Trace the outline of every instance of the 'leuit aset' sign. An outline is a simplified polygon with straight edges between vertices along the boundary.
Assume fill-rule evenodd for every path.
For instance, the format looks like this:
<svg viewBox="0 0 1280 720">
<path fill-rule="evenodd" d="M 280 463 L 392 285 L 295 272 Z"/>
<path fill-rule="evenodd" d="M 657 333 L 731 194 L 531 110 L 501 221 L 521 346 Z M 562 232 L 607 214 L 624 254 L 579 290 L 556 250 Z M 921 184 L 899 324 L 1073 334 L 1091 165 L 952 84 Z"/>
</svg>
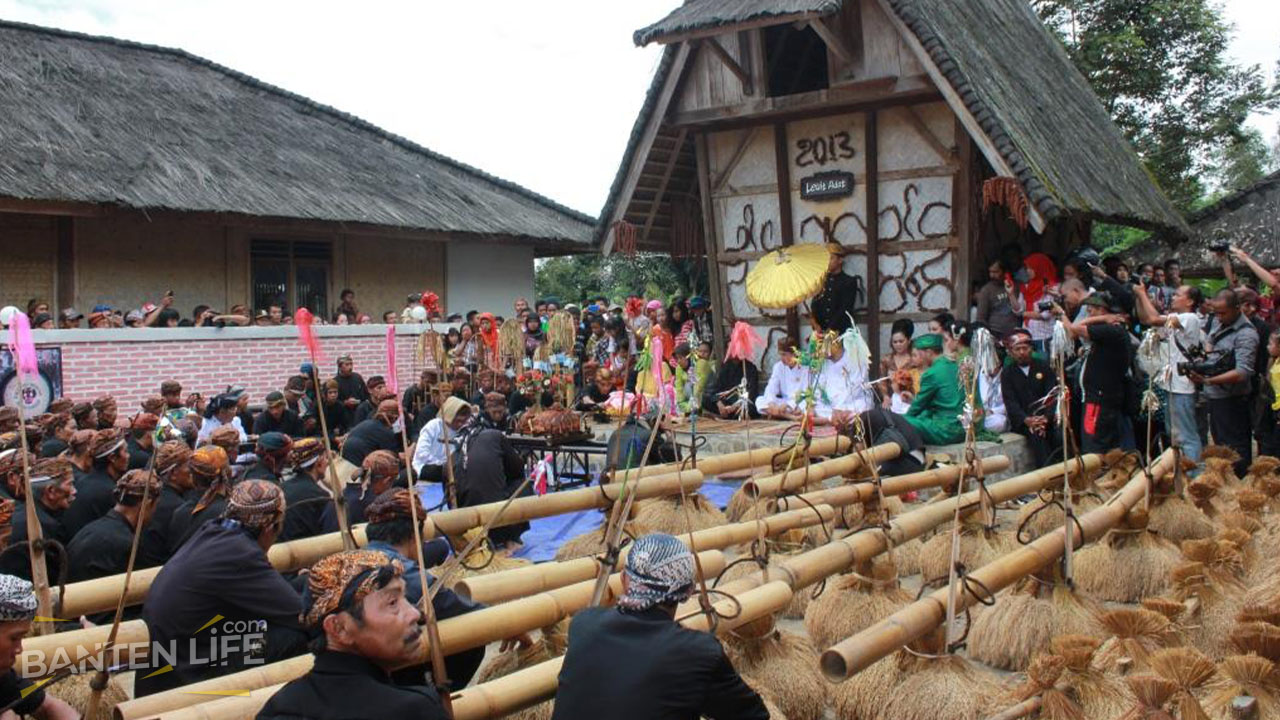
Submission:
<svg viewBox="0 0 1280 720">
<path fill-rule="evenodd" d="M 828 171 L 815 174 L 801 179 L 801 198 L 807 200 L 826 200 L 845 197 L 852 195 L 854 191 L 854 177 L 852 173 L 841 171 Z"/>
</svg>

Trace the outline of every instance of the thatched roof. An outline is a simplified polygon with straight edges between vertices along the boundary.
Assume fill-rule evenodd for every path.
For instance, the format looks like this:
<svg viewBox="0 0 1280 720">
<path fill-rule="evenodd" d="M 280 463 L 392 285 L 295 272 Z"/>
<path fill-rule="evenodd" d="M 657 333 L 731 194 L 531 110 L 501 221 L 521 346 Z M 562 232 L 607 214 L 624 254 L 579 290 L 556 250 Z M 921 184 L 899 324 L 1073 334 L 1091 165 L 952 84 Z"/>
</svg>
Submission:
<svg viewBox="0 0 1280 720">
<path fill-rule="evenodd" d="M 912 32 L 1023 185 L 1030 200 L 1048 220 L 1073 213 L 1105 221 L 1180 232 L 1186 229 L 1181 217 L 1153 182 L 1143 165 L 1055 36 L 1042 24 L 1027 0 L 966 0 L 962 2 L 939 2 L 928 0 L 887 0 L 889 6 Z"/>
<path fill-rule="evenodd" d="M 783 22 L 802 18 L 824 16 L 838 11 L 842 4 L 841 0 L 690 0 L 657 22 L 634 33 L 634 42 L 641 46 L 675 36 L 727 26 L 765 20 Z"/>
<path fill-rule="evenodd" d="M 1182 263 L 1184 272 L 1199 273 L 1218 273 L 1221 263 L 1209 249 L 1210 245 L 1229 244 L 1240 247 L 1268 268 L 1280 267 L 1280 171 L 1276 171 L 1250 186 L 1232 193 L 1188 216 L 1191 233 L 1190 239 L 1184 242 L 1181 238 L 1161 233 L 1150 242 L 1141 244 L 1130 254 L 1135 262 L 1159 262 L 1174 256 Z"/>
<path fill-rule="evenodd" d="M 1182 234 L 1187 231 L 1183 219 L 1153 182 L 1142 163 L 1058 41 L 1041 22 L 1025 0 L 966 0 L 959 2 L 928 0 L 886 0 L 887 5 L 911 32 L 963 104 L 962 110 L 973 117 L 1018 179 L 1037 210 L 1049 221 L 1071 215 Z M 663 20 L 636 33 L 637 43 L 656 41 L 701 29 L 728 28 L 756 19 L 793 12 L 831 13 L 841 8 L 836 0 L 691 0 Z M 626 203 L 626 215 L 633 215 L 632 198 L 622 197 L 627 171 L 633 163 L 655 164 L 642 140 L 665 84 L 680 81 L 673 71 L 676 45 L 668 45 L 649 89 L 610 194 L 602 211 L 595 237 L 600 244 L 620 204 Z M 672 134 L 664 123 L 657 137 Z"/>
<path fill-rule="evenodd" d="M 0 195 L 20 199 L 108 204 L 132 208 L 214 212 L 369 224 L 417 230 L 532 241 L 539 250 L 555 252 L 585 248 L 595 220 L 527 189 L 441 155 L 362 120 L 179 50 L 0 21 Z"/>
</svg>

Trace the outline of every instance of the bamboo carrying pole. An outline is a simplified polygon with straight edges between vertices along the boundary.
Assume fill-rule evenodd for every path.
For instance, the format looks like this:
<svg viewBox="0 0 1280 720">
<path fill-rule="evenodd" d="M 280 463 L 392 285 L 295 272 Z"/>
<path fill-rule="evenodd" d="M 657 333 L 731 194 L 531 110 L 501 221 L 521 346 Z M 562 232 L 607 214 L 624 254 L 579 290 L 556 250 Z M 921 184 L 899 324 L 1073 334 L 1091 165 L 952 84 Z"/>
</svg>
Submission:
<svg viewBox="0 0 1280 720">
<path fill-rule="evenodd" d="M 718 455 L 699 456 L 698 469 L 709 477 L 759 466 L 770 465 L 779 454 L 789 452 L 788 448 L 766 447 Z M 828 456 L 848 454 L 852 446 L 848 437 L 838 435 L 813 439 L 806 451 L 808 456 Z M 684 462 L 672 462 L 647 467 L 641 470 L 632 470 L 628 476 L 632 479 L 671 473 L 679 470 Z M 616 483 L 621 481 L 621 474 L 611 480 Z"/>
<path fill-rule="evenodd" d="M 718 586 L 717 591 L 734 593 L 777 580 L 785 581 L 795 590 L 814 584 L 824 577 L 845 570 L 914 538 L 952 519 L 957 504 L 966 509 L 977 506 L 982 500 L 982 490 L 978 489 L 950 499 L 929 504 L 921 508 L 899 515 L 892 520 L 887 530 L 860 532 L 793 556 L 777 564 L 770 565 L 763 570 Z M 987 486 L 986 492 L 991 502 L 1003 502 L 1044 489 L 1059 478 L 1059 468 L 1043 468 Z M 1096 470 L 1102 463 L 1099 455 L 1087 455 L 1081 461 L 1086 472 Z M 697 611 L 697 607 L 687 604 L 681 608 L 680 613 Z"/>
<path fill-rule="evenodd" d="M 439 622 L 440 648 L 445 656 L 478 647 L 555 623 L 586 607 L 589 603 L 596 582 L 589 580 L 562 588 L 448 619 Z M 313 656 L 305 655 L 203 681 L 121 703 L 116 707 L 116 717 L 122 720 L 149 718 L 215 698 L 220 693 L 241 693 L 284 683 L 305 675 L 312 668 Z M 709 576 L 718 576 L 727 565 L 723 552 L 711 550 L 699 554 L 702 567 Z M 614 573 L 610 578 L 607 597 L 610 601 L 621 593 L 621 573 Z M 420 648 L 414 663 L 426 662 L 428 647 Z"/>
<path fill-rule="evenodd" d="M 484 720 L 501 717 L 552 698 L 555 693 L 564 657 L 558 657 L 466 689 L 453 695 L 454 720 Z M 775 582 L 739 594 L 735 601 L 726 599 L 716 603 L 716 609 L 727 615 L 737 612 L 737 616 L 721 618 L 715 632 L 722 634 L 765 616 L 778 612 L 790 603 L 792 593 L 785 583 Z M 208 702 L 176 709 L 163 716 L 168 720 L 237 720 L 255 715 L 284 683 L 279 683 L 250 692 L 249 696 L 216 698 Z M 687 628 L 704 631 L 708 629 L 706 615 L 699 614 L 681 622 Z M 138 715 L 121 715 L 116 717 L 142 717 Z"/>
<path fill-rule="evenodd" d="M 14 669 L 24 678 L 34 680 L 47 675 L 63 666 L 76 665 L 86 661 L 92 661 L 105 646 L 111 629 L 111 625 L 101 625 L 83 629 L 25 638 L 22 650 Z M 146 644 L 150 639 L 144 620 L 132 620 L 120 623 L 115 643 L 117 650 L 106 664 L 111 665 L 116 663 L 115 655 L 127 653 L 127 649 L 118 649 L 131 644 Z M 50 662 L 59 662 L 59 667 L 50 668 Z"/>
<path fill-rule="evenodd" d="M 597 557 L 585 557 L 566 561 L 543 563 L 490 574 L 473 576 L 459 581 L 453 589 L 457 594 L 473 602 L 495 604 L 591 579 L 595 576 L 599 563 Z M 834 509 L 826 505 L 814 505 L 812 509 L 808 507 L 764 517 L 758 522 L 754 520 L 695 531 L 693 541 L 699 550 L 722 549 L 752 541 L 757 537 L 762 525 L 765 536 L 775 536 L 791 530 L 831 521 L 835 515 Z M 628 549 L 624 548 L 616 568 L 621 568 Z M 682 534 L 679 538 L 688 545 L 688 536 Z"/>
<path fill-rule="evenodd" d="M 539 497 L 515 498 L 494 525 L 502 526 L 550 516 L 605 507 L 616 498 L 612 491 L 595 487 L 563 491 Z M 124 585 L 124 575 L 114 575 L 92 580 L 68 584 L 62 594 L 63 616 L 72 617 L 113 609 Z M 341 531 L 272 545 L 267 558 L 278 571 L 289 572 L 308 567 L 324 557 L 344 549 Z M 501 509 L 505 500 L 430 515 L 424 523 L 423 538 L 435 538 L 444 535 L 458 536 L 475 527 L 481 527 Z M 680 493 L 681 487 L 690 492 L 701 486 L 703 475 L 698 471 L 687 471 L 646 478 L 632 484 L 638 500 Z M 135 571 L 126 599 L 127 605 L 142 603 L 161 567 Z M 352 532 L 360 548 L 367 544 L 364 524 L 352 526 Z"/>
<path fill-rule="evenodd" d="M 836 507 L 867 502 L 878 497 L 874 483 L 868 481 L 842 485 L 837 487 L 817 490 L 799 495 L 797 499 L 788 497 L 778 498 L 778 511 L 804 507 L 806 503 L 830 505 Z M 886 478 L 881 482 L 881 492 L 886 496 L 898 496 L 909 492 L 944 486 L 957 480 L 964 469 L 962 465 L 948 465 L 921 472 Z M 981 464 L 984 475 L 991 475 L 1006 470 L 1011 464 L 1007 457 L 1001 455 L 982 459 Z"/>
<path fill-rule="evenodd" d="M 20 455 L 25 497 L 24 507 L 32 582 L 37 600 L 37 615 L 39 620 L 33 623 L 35 634 L 39 636 L 53 634 L 53 611 L 54 607 L 45 556 L 43 530 L 36 512 L 36 499 L 31 481 L 30 470 L 30 457 L 25 424 L 26 420 L 25 413 L 20 413 L 18 433 L 20 440 Z M 20 397 L 25 397 L 25 382 L 23 378 L 24 373 L 19 370 L 18 375 Z"/>
<path fill-rule="evenodd" d="M 894 459 L 899 455 L 901 448 L 895 442 L 874 446 L 865 452 L 851 454 L 784 472 L 744 482 L 741 490 L 749 497 L 757 499 L 763 496 L 774 496 L 784 493 L 802 490 L 808 486 L 832 476 L 853 474 L 864 467 L 867 462 L 879 463 Z"/>
<path fill-rule="evenodd" d="M 821 665 L 824 675 L 833 682 L 839 682 L 864 669 L 898 649 L 936 629 L 946 618 L 950 588 L 942 588 L 828 649 L 822 654 Z M 994 594 L 1029 574 L 1047 567 L 1063 556 L 1066 545 L 1063 535 L 1056 532 L 1044 535 L 1033 542 L 969 574 L 983 588 Z M 1072 538 L 1076 547 L 1100 537 L 1117 524 L 1147 492 L 1148 474 L 1141 468 L 1121 490 L 1103 505 L 1079 517 Z M 1173 469 L 1173 454 L 1167 450 L 1150 470 L 1151 478 L 1158 478 Z M 971 593 L 958 593 L 955 607 L 959 611 L 969 607 L 976 601 Z M 1054 468 L 1059 475 L 1061 468 Z"/>
</svg>

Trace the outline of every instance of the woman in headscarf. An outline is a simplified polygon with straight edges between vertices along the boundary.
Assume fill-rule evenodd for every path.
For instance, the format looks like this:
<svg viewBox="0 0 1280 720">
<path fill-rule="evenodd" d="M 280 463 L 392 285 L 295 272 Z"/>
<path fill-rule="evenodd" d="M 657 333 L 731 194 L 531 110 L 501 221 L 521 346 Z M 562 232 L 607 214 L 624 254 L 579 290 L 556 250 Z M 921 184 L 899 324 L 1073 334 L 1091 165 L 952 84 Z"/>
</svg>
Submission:
<svg viewBox="0 0 1280 720">
<path fill-rule="evenodd" d="M 539 348 L 544 343 L 544 338 L 541 319 L 537 315 L 531 314 L 525 317 L 523 331 L 524 329 L 525 352 L 526 358 L 532 361 Z"/>
<path fill-rule="evenodd" d="M 1041 310 L 1036 306 L 1047 294 L 1056 293 L 1058 282 L 1057 270 L 1053 260 L 1043 253 L 1033 253 L 1025 257 L 1020 275 L 1026 275 L 1022 282 L 1022 291 L 1025 309 L 1022 313 L 1027 330 L 1031 333 L 1033 346 L 1038 351 L 1047 356 L 1048 343 L 1052 336 L 1054 322 L 1049 309 Z M 1006 338 L 997 338 L 999 342 Z"/>
<path fill-rule="evenodd" d="M 486 312 L 478 315 L 478 336 L 480 343 L 480 347 L 484 364 L 491 368 L 496 370 L 501 368 L 499 352 L 499 329 L 494 315 Z"/>
</svg>

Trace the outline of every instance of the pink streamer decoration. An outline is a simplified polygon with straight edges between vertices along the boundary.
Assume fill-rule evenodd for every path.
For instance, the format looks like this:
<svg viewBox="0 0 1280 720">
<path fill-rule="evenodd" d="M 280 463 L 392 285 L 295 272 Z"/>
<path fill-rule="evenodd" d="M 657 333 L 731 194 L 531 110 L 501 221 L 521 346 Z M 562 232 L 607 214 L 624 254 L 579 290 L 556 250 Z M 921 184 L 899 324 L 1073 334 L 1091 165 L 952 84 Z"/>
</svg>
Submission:
<svg viewBox="0 0 1280 720">
<path fill-rule="evenodd" d="M 320 348 L 314 329 L 314 316 L 307 308 L 299 308 L 294 315 L 294 323 L 297 327 L 300 341 L 307 349 L 312 363 L 318 366 L 322 361 Z"/>
<path fill-rule="evenodd" d="M 400 398 L 397 371 L 396 336 L 395 325 L 389 325 L 386 334 L 386 352 L 387 356 L 388 372 L 386 380 L 390 390 L 395 398 Z"/>
<path fill-rule="evenodd" d="M 36 377 L 38 373 L 36 352 L 31 334 L 31 329 L 27 315 L 21 312 L 14 312 L 10 321 L 8 347 L 14 359 L 14 363 L 20 376 L 29 377 Z"/>
<path fill-rule="evenodd" d="M 732 330 L 726 355 L 726 359 L 749 360 L 753 362 L 758 350 L 763 348 L 764 342 L 750 325 L 744 321 L 737 321 Z"/>
</svg>

